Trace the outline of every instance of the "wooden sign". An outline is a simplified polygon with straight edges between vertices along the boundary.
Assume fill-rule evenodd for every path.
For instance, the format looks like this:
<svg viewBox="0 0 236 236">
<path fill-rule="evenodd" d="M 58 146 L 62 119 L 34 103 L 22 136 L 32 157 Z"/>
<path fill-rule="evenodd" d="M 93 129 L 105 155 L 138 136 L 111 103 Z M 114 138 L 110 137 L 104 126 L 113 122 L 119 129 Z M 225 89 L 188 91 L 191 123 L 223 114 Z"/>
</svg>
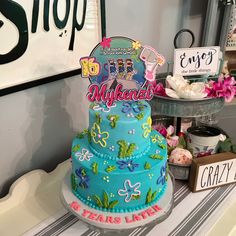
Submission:
<svg viewBox="0 0 236 236">
<path fill-rule="evenodd" d="M 236 182 L 236 154 L 230 152 L 222 153 L 211 155 L 206 157 L 198 158 L 194 158 L 191 166 L 189 182 L 189 186 L 192 192 L 195 192 L 204 190 Z"/>
<path fill-rule="evenodd" d="M 191 75 L 203 75 L 205 74 L 210 75 L 214 75 L 218 73 L 219 67 L 220 47 L 198 47 L 194 48 L 189 48 L 175 49 L 174 54 L 174 61 L 173 74 L 176 75 L 188 76 Z"/>
</svg>

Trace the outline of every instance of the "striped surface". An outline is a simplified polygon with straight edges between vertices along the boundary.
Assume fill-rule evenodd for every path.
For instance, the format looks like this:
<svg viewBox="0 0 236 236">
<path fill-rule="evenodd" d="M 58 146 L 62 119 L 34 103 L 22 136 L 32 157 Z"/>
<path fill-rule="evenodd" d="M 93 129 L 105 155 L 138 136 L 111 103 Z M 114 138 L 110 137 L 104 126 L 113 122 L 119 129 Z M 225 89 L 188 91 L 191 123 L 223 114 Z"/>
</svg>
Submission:
<svg viewBox="0 0 236 236">
<path fill-rule="evenodd" d="M 142 235 L 154 236 L 158 235 L 165 236 L 182 236 L 200 235 L 202 226 L 216 210 L 220 210 L 219 206 L 225 202 L 227 198 L 232 192 L 236 194 L 235 184 L 225 186 L 197 193 L 191 193 L 188 188 L 187 185 L 180 181 L 175 181 L 174 208 L 170 216 L 164 221 L 159 224 L 149 224 L 148 226 L 138 227 L 134 229 L 130 229 L 122 232 L 122 236 L 144 236 Z M 56 235 L 65 236 L 97 236 L 101 235 L 112 236 L 116 235 L 117 233 L 113 231 L 100 232 L 90 229 L 73 215 L 65 210 L 62 210 L 62 212 L 36 227 L 24 235 L 27 236 L 58 236 Z"/>
</svg>

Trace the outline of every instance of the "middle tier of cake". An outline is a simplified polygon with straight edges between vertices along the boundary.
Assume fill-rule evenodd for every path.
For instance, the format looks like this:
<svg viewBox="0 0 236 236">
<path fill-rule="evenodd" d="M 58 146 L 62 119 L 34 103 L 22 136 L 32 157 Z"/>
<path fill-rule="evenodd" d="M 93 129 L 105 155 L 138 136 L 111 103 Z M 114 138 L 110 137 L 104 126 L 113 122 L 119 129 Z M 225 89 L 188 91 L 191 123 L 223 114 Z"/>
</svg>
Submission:
<svg viewBox="0 0 236 236">
<path fill-rule="evenodd" d="M 151 109 L 149 104 L 144 101 L 133 101 L 131 102 L 117 102 L 109 108 L 103 103 L 92 105 L 89 110 L 89 126 L 88 131 L 91 137 L 91 141 L 90 144 L 93 151 L 97 156 L 106 157 L 111 159 L 122 158 L 133 156 L 137 157 L 146 154 L 150 148 L 150 140 L 149 136 L 151 131 L 151 126 L 152 122 L 151 117 Z"/>
</svg>

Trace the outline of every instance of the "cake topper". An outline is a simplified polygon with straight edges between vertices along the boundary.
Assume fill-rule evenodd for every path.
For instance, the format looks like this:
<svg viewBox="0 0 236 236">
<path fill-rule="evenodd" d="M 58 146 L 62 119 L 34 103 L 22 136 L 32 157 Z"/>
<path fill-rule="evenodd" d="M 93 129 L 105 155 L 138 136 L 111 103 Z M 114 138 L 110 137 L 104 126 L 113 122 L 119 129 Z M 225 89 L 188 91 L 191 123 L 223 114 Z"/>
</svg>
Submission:
<svg viewBox="0 0 236 236">
<path fill-rule="evenodd" d="M 87 97 L 90 102 L 104 102 L 107 106 L 111 106 L 116 101 L 128 101 L 147 100 L 151 100 L 154 94 L 155 77 L 157 69 L 164 64 L 165 60 L 163 56 L 158 53 L 152 48 L 146 45 L 142 46 L 140 42 L 124 37 L 117 37 L 105 38 L 104 36 L 103 41 L 96 45 L 89 56 L 81 58 L 80 61 L 82 72 L 82 78 L 89 78 L 91 83 L 88 89 Z"/>
</svg>

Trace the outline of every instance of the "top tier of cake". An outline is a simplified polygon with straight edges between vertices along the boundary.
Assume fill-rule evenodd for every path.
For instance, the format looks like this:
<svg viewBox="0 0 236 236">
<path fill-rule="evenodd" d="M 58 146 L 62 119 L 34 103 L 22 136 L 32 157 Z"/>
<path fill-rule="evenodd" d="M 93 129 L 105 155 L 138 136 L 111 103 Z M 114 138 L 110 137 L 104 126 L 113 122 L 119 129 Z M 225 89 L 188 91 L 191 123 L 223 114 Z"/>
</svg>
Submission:
<svg viewBox="0 0 236 236">
<path fill-rule="evenodd" d="M 134 101 L 130 102 L 117 102 L 109 108 L 104 104 L 91 104 L 89 111 L 89 123 L 90 143 L 90 147 L 97 156 L 110 159 L 129 158 L 137 158 L 140 156 L 145 154 L 150 149 L 150 140 L 149 136 L 151 131 L 151 109 L 149 104 L 144 101 Z"/>
</svg>

